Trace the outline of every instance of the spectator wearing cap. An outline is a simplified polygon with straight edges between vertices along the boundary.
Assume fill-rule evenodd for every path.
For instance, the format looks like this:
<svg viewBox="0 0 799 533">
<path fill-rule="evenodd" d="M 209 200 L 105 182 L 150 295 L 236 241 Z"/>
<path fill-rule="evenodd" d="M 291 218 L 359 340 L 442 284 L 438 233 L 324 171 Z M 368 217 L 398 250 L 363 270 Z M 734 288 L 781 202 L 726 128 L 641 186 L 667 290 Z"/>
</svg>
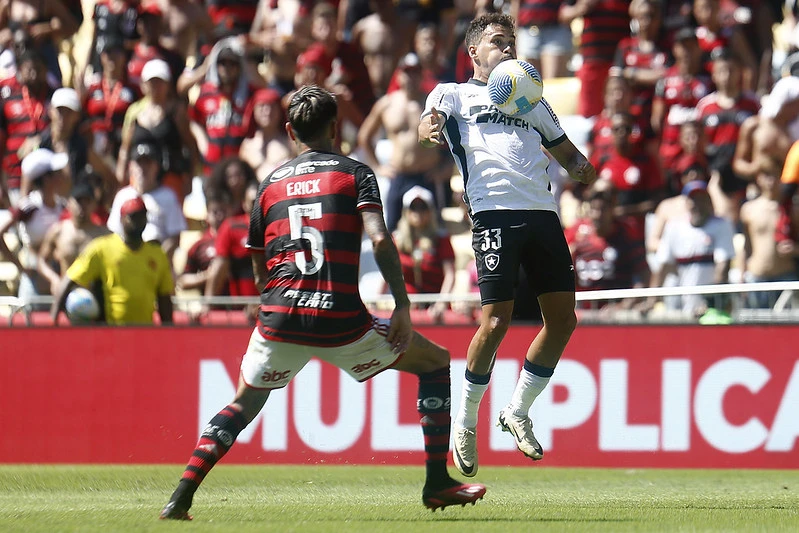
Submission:
<svg viewBox="0 0 799 533">
<path fill-rule="evenodd" d="M 171 73 L 166 62 L 158 58 L 148 62 L 142 70 L 142 86 L 145 96 L 130 107 L 127 113 L 123 127 L 120 152 L 116 167 L 116 177 L 120 184 L 127 185 L 128 157 L 131 147 L 140 144 L 154 144 L 160 148 L 162 158 L 160 162 L 163 183 L 174 191 L 181 205 L 185 197 L 190 191 L 192 177 L 199 164 L 200 156 L 194 137 L 189 128 L 188 111 L 185 103 L 170 89 Z"/>
<path fill-rule="evenodd" d="M 406 192 L 417 185 L 437 193 L 435 215 L 438 219 L 440 209 L 448 204 L 448 181 L 452 175 L 452 160 L 448 154 L 439 150 L 429 150 L 421 146 L 413 133 L 417 131 L 426 93 L 421 90 L 421 67 L 415 54 L 409 53 L 400 60 L 398 81 L 400 89 L 380 98 L 368 115 L 358 133 L 358 144 L 363 153 L 364 162 L 374 169 L 379 177 L 390 180 L 385 206 L 387 228 L 391 231 L 397 228 L 403 207 L 402 200 Z M 383 130 L 391 146 L 389 159 L 382 164 L 377 160 L 375 136 Z"/>
<path fill-rule="evenodd" d="M 38 136 L 49 124 L 48 109 L 51 93 L 46 81 L 46 68 L 43 60 L 37 51 L 28 51 L 17 58 L 16 83 L 4 86 L 0 90 L 0 156 L 2 160 L 0 176 L 0 205 L 14 205 L 19 195 L 21 173 L 19 151 L 29 138 Z"/>
<path fill-rule="evenodd" d="M 131 197 L 121 205 L 119 211 L 122 230 L 121 235 L 112 233 L 92 240 L 70 266 L 54 297 L 51 313 L 54 323 L 58 323 L 58 315 L 63 309 L 68 293 L 77 286 L 91 288 L 94 283 L 99 282 L 103 296 L 104 320 L 111 325 L 151 325 L 156 307 L 162 324 L 172 324 L 173 308 L 171 298 L 174 291 L 174 284 L 169 260 L 160 245 L 143 240 L 143 233 L 148 223 L 148 214 L 144 199 L 140 197 Z"/>
<path fill-rule="evenodd" d="M 127 55 L 123 40 L 113 35 L 98 37 L 97 48 L 100 56 L 101 70 L 89 84 L 84 94 L 86 114 L 92 135 L 92 145 L 95 152 L 109 161 L 115 161 L 120 151 L 122 130 L 126 111 L 137 98 L 137 91 L 127 80 Z"/>
<path fill-rule="evenodd" d="M 189 74 L 184 81 L 188 84 L 199 74 L 204 72 L 204 81 L 200 88 L 200 93 L 196 101 L 189 109 L 189 114 L 192 124 L 192 130 L 204 161 L 204 175 L 208 176 L 215 165 L 227 156 L 238 156 L 242 141 L 253 134 L 254 123 L 251 119 L 253 95 L 257 89 L 265 87 L 265 81 L 256 73 L 252 72 L 252 68 L 244 58 L 245 50 L 242 38 L 228 38 L 217 43 L 202 66 L 194 73 Z"/>
<path fill-rule="evenodd" d="M 127 171 L 130 185 L 119 190 L 114 199 L 108 221 L 108 228 L 119 235 L 123 235 L 125 230 L 121 208 L 130 199 L 141 197 L 147 207 L 147 223 L 142 236 L 146 242 L 160 242 L 170 262 L 179 243 L 180 233 L 187 228 L 181 205 L 174 191 L 161 183 L 161 167 L 162 155 L 158 146 L 151 143 L 141 143 L 133 146 L 130 151 Z"/>
<path fill-rule="evenodd" d="M 164 32 L 165 26 L 162 12 L 156 0 L 146 0 L 140 3 L 138 16 L 136 25 L 140 38 L 135 44 L 128 65 L 128 82 L 140 90 L 142 79 L 142 70 L 149 61 L 157 59 L 165 61 L 169 68 L 170 74 L 169 82 L 174 89 L 176 81 L 185 68 L 185 59 L 177 53 L 161 45 L 160 39 Z"/>
<path fill-rule="evenodd" d="M 18 294 L 20 298 L 26 299 L 33 296 L 51 294 L 49 281 L 42 273 L 39 258 L 40 249 L 49 228 L 61 218 L 65 205 L 64 199 L 58 195 L 63 177 L 63 170 L 68 166 L 68 156 L 62 153 L 56 154 L 46 149 L 37 149 L 26 156 L 21 163 L 22 178 L 30 192 L 19 200 L 17 207 L 11 210 L 12 217 L 0 227 L 0 254 L 16 266 L 20 274 Z M 17 254 L 12 254 L 5 243 L 4 235 L 12 226 L 16 226 L 21 246 Z"/>
<path fill-rule="evenodd" d="M 447 296 L 453 292 L 455 280 L 455 256 L 449 235 L 444 229 L 439 227 L 433 195 L 429 190 L 419 186 L 415 186 L 408 190 L 402 197 L 403 212 L 393 236 L 398 250 L 406 287 L 408 293 L 437 293 Z M 444 312 L 450 307 L 447 302 L 438 302 L 428 307 L 429 316 L 436 322 L 442 321 Z"/>
<path fill-rule="evenodd" d="M 710 196 L 707 190 L 707 183 L 703 181 L 692 181 L 683 186 L 682 195 L 686 197 L 689 216 L 670 219 L 666 224 L 655 257 L 650 287 L 662 287 L 667 272 L 676 271 L 678 286 L 689 287 L 702 285 L 727 283 L 730 263 L 735 254 L 733 243 L 734 228 L 729 220 L 715 216 Z M 696 317 L 701 316 L 706 310 L 708 306 L 704 299 L 697 295 L 683 295 L 680 307 L 684 313 Z M 651 309 L 658 298 L 649 298 L 646 307 Z"/>
<path fill-rule="evenodd" d="M 356 44 L 340 40 L 337 33 L 337 17 L 336 8 L 329 2 L 320 2 L 315 5 L 311 14 L 311 36 L 318 43 L 323 45 L 327 56 L 332 60 L 332 76 L 329 82 L 329 87 L 335 95 L 344 92 L 344 87 L 352 96 L 352 100 L 359 110 L 362 116 L 366 116 L 375 102 L 375 97 L 368 71 L 364 62 L 363 52 Z M 338 86 L 344 86 L 337 90 L 332 90 Z"/>
<path fill-rule="evenodd" d="M 242 141 L 239 156 L 251 166 L 255 171 L 260 182 L 275 169 L 293 156 L 293 149 L 289 141 L 284 127 L 286 120 L 280 101 L 280 94 L 273 89 L 259 89 L 253 96 L 252 104 L 253 108 L 252 117 L 255 132 L 253 136 Z"/>
<path fill-rule="evenodd" d="M 66 207 L 68 217 L 60 220 L 51 226 L 45 235 L 40 250 L 40 269 L 45 277 L 49 280 L 52 294 L 56 294 L 62 276 L 84 248 L 93 239 L 110 233 L 107 227 L 96 224 L 92 221 L 92 216 L 97 206 L 97 202 L 93 188 L 88 182 L 79 182 L 73 188 Z"/>
</svg>

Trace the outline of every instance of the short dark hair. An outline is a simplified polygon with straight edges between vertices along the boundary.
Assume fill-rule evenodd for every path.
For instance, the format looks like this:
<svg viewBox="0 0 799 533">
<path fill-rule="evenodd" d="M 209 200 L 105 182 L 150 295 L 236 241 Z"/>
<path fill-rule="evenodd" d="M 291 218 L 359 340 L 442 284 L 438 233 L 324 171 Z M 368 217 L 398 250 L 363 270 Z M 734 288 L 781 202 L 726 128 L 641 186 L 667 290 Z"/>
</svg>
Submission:
<svg viewBox="0 0 799 533">
<path fill-rule="evenodd" d="M 326 134 L 326 127 L 337 118 L 338 108 L 335 96 L 327 90 L 315 85 L 310 85 L 301 88 L 292 96 L 288 108 L 288 116 L 289 122 L 298 139 L 303 142 L 311 141 Z"/>
<path fill-rule="evenodd" d="M 515 21 L 511 16 L 498 13 L 488 13 L 475 18 L 469 25 L 466 31 L 465 38 L 465 43 L 467 47 L 475 45 L 479 42 L 483 34 L 488 27 L 492 25 L 497 25 L 510 30 L 513 32 L 515 27 Z"/>
</svg>

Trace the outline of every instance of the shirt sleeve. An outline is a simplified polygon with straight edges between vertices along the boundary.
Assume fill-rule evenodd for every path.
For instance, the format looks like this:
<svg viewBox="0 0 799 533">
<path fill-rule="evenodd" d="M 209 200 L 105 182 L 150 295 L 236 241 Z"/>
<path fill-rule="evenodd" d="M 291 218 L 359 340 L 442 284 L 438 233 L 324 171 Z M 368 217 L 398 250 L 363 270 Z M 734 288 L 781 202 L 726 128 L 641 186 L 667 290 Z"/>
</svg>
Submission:
<svg viewBox="0 0 799 533">
<path fill-rule="evenodd" d="M 66 273 L 67 277 L 79 285 L 85 287 L 89 287 L 93 282 L 101 277 L 103 269 L 102 250 L 98 244 L 98 240 L 96 239 L 89 243 L 68 269 Z"/>
<path fill-rule="evenodd" d="M 264 214 L 262 205 L 267 187 L 270 181 L 267 179 L 262 182 L 251 212 L 246 247 L 255 250 L 265 250 L 265 225 Z"/>
<path fill-rule="evenodd" d="M 164 238 L 174 237 L 178 235 L 183 231 L 187 229 L 187 224 L 181 206 L 175 193 L 171 189 L 167 189 L 171 194 L 165 196 L 164 217 L 165 233 Z"/>
<path fill-rule="evenodd" d="M 541 143 L 546 148 L 550 148 L 559 144 L 566 139 L 566 134 L 560 124 L 557 116 L 546 99 L 542 98 L 540 102 L 526 116 L 531 116 L 534 127 L 542 139 Z"/>
<path fill-rule="evenodd" d="M 231 226 L 229 221 L 224 221 L 219 228 L 214 244 L 217 257 L 230 258 L 232 255 L 232 241 L 231 236 L 232 234 L 230 230 Z"/>
<path fill-rule="evenodd" d="M 655 256 L 655 260 L 659 268 L 661 268 L 667 264 L 673 264 L 675 260 L 671 244 L 672 236 L 674 233 L 674 226 L 672 222 L 667 222 L 664 229 L 663 234 L 658 246 Z"/>
<path fill-rule="evenodd" d="M 357 204 L 357 209 L 370 208 L 377 208 L 382 209 L 382 204 L 378 184 L 374 172 L 368 166 L 360 165 L 355 171 L 355 177 L 358 197 Z"/>
<path fill-rule="evenodd" d="M 430 114 L 433 106 L 437 111 L 444 114 L 447 119 L 454 114 L 457 114 L 457 93 L 455 89 L 458 84 L 450 83 L 438 84 L 428 96 L 426 102 L 425 108 L 421 116 L 424 117 Z"/>
</svg>

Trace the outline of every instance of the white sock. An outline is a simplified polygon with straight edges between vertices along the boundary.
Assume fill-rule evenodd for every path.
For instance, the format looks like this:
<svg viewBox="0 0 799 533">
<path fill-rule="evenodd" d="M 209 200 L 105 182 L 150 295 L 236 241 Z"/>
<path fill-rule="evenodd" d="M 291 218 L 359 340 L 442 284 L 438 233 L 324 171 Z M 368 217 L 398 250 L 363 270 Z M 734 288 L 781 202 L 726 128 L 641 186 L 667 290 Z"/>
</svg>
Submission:
<svg viewBox="0 0 799 533">
<path fill-rule="evenodd" d="M 460 407 L 458 413 L 455 418 L 454 425 L 457 427 L 464 427 L 474 429 L 477 423 L 479 407 L 482 399 L 487 389 L 488 384 L 479 384 L 473 383 L 466 379 L 463 379 L 462 396 Z"/>
<path fill-rule="evenodd" d="M 535 375 L 524 368 L 522 369 L 510 402 L 509 407 L 513 409 L 514 413 L 520 416 L 528 416 L 529 411 L 534 401 L 546 387 L 550 380 L 550 377 L 543 377 Z"/>
</svg>

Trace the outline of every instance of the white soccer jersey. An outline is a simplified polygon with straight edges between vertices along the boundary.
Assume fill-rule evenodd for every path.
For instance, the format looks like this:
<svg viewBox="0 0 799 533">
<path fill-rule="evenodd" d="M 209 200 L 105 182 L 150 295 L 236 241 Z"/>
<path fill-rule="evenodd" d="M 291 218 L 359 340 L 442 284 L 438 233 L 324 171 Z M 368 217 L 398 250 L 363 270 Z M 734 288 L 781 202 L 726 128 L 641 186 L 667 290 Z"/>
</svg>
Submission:
<svg viewBox="0 0 799 533">
<path fill-rule="evenodd" d="M 735 254 L 733 243 L 734 227 L 730 221 L 719 217 L 711 216 L 703 227 L 694 227 L 687 218 L 670 219 L 666 225 L 656 253 L 656 260 L 661 267 L 666 264 L 677 264 L 678 286 L 684 287 L 705 285 L 715 283 L 715 264 L 731 260 Z M 703 301 L 702 297 L 697 295 L 683 296 L 683 311 L 693 312 Z"/>
<path fill-rule="evenodd" d="M 566 136 L 549 104 L 544 99 L 528 113 L 513 117 L 503 114 L 491 103 L 485 83 L 473 79 L 461 84 L 451 83 L 438 84 L 428 97 L 422 117 L 430 114 L 432 106 L 446 118 L 444 133 L 456 163 L 464 180 L 465 199 L 471 213 L 490 210 L 545 210 L 557 212 L 557 204 L 551 192 L 547 169 L 550 160 L 541 150 L 542 145 L 548 148 L 561 144 Z"/>
</svg>

